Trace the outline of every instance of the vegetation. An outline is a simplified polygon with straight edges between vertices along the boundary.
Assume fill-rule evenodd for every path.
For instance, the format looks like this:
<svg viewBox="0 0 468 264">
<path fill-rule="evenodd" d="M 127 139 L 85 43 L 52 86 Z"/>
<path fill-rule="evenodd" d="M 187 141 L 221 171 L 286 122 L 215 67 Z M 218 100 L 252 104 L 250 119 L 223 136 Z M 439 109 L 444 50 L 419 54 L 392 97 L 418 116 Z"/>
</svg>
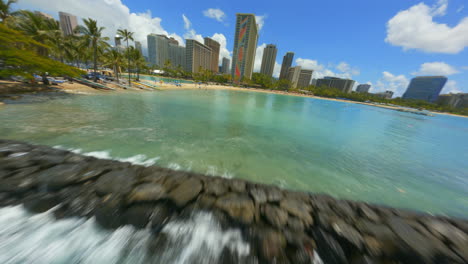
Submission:
<svg viewBox="0 0 468 264">
<path fill-rule="evenodd" d="M 134 32 L 131 32 L 126 29 L 119 29 L 117 32 L 118 35 L 121 36 L 124 41 L 126 41 L 127 51 L 128 65 L 128 69 L 131 69 L 130 68 L 130 62 L 132 54 L 129 49 L 129 40 L 134 41 L 133 36 Z M 130 70 L 128 70 L 128 81 L 130 86 L 131 86 L 131 82 L 130 81 L 131 75 Z"/>
<path fill-rule="evenodd" d="M 17 2 L 17 0 L 9 0 L 5 2 L 5 0 L 0 0 L 0 18 L 2 23 L 5 23 L 8 18 L 12 15 L 11 6 L 13 4 Z"/>
</svg>

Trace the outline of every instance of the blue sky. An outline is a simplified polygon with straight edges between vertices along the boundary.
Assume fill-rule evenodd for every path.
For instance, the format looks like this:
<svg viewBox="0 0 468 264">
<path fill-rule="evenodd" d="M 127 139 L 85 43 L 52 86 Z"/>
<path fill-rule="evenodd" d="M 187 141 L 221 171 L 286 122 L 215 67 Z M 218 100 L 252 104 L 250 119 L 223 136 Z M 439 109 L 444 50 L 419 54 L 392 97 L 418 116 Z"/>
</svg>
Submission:
<svg viewBox="0 0 468 264">
<path fill-rule="evenodd" d="M 212 37 L 222 43 L 222 55 L 229 57 L 232 55 L 235 18 L 236 13 L 256 13 L 261 28 L 258 44 L 255 69 L 259 70 L 264 45 L 272 43 L 278 46 L 277 64 L 274 74 L 278 74 L 283 55 L 288 51 L 295 51 L 295 64 L 315 70 L 314 77 L 333 76 L 352 78 L 361 83 L 372 83 L 372 91 L 394 90 L 398 96 L 404 91 L 410 79 L 416 75 L 445 75 L 450 78 L 443 92 L 468 92 L 468 0 L 368 0 L 286 1 L 228 1 L 188 0 L 170 1 L 136 0 L 20 0 L 17 8 L 38 9 L 57 17 L 57 11 L 69 12 L 81 17 L 91 17 L 97 20 L 107 28 L 106 35 L 113 36 L 117 28 L 128 28 L 137 33 L 136 38 L 146 46 L 146 35 L 150 33 L 161 33 L 170 35 L 180 40 L 191 38 L 199 39 L 206 36 Z"/>
</svg>

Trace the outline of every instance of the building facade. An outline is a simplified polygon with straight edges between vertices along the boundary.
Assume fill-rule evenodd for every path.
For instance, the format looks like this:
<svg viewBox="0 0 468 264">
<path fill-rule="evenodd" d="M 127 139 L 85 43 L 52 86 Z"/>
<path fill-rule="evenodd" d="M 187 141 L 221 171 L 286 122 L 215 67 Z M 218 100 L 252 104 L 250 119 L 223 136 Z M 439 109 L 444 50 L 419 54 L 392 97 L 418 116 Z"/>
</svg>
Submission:
<svg viewBox="0 0 468 264">
<path fill-rule="evenodd" d="M 373 94 L 375 95 L 382 98 L 387 99 L 391 99 L 393 96 L 394 92 L 392 91 L 387 90 L 387 91 Z"/>
<path fill-rule="evenodd" d="M 205 37 L 204 40 L 204 44 L 209 47 L 211 48 L 211 71 L 215 73 L 218 72 L 219 68 L 218 69 L 219 63 L 220 43 L 208 37 Z"/>
<path fill-rule="evenodd" d="M 313 70 L 301 69 L 299 77 L 297 84 L 297 88 L 302 88 L 307 87 L 310 85 L 312 76 L 313 74 Z"/>
<path fill-rule="evenodd" d="M 262 60 L 260 73 L 264 74 L 270 77 L 272 77 L 276 60 L 277 53 L 277 49 L 275 44 L 269 44 L 264 48 Z"/>
<path fill-rule="evenodd" d="M 142 56 L 143 56 L 143 53 L 142 46 L 141 42 L 137 41 L 135 41 L 135 49 L 139 51 Z"/>
<path fill-rule="evenodd" d="M 186 48 L 178 45 L 173 42 L 171 43 L 170 41 L 169 46 L 169 60 L 174 68 L 181 67 L 183 68 L 181 69 L 185 69 L 186 57 Z"/>
<path fill-rule="evenodd" d="M 428 102 L 436 102 L 441 91 L 445 85 L 448 79 L 444 76 L 420 76 L 412 79 L 407 89 L 401 98 L 406 99 L 411 99 L 424 100 Z"/>
<path fill-rule="evenodd" d="M 63 12 L 59 12 L 59 20 L 60 26 L 62 31 L 65 36 L 72 35 L 74 35 L 74 31 L 78 25 L 77 18 L 77 17 L 71 14 Z"/>
<path fill-rule="evenodd" d="M 193 39 L 186 39 L 186 71 L 194 73 L 198 73 L 201 70 L 211 70 L 212 62 L 211 57 L 212 53 L 211 48 Z"/>
<path fill-rule="evenodd" d="M 171 37 L 171 38 L 164 35 L 151 34 L 147 36 L 148 46 L 148 56 L 150 64 L 161 68 L 166 66 L 166 62 L 170 62 L 172 67 L 185 66 L 185 48 L 180 46 L 179 45 L 178 41 Z"/>
<path fill-rule="evenodd" d="M 460 93 L 456 94 L 447 94 L 439 95 L 437 103 L 454 108 L 467 108 L 468 106 L 468 93 Z"/>
<path fill-rule="evenodd" d="M 293 61 L 294 55 L 294 53 L 292 52 L 287 52 L 283 57 L 283 59 L 280 74 L 279 79 L 287 79 L 288 77 L 289 68 L 291 67 Z"/>
<path fill-rule="evenodd" d="M 295 67 L 291 67 L 289 68 L 287 78 L 290 82 L 290 88 L 294 88 L 293 89 L 297 88 L 301 72 L 302 69 L 301 66 L 297 66 Z"/>
<path fill-rule="evenodd" d="M 319 87 L 324 86 L 332 88 L 335 88 L 343 92 L 347 93 L 351 93 L 352 90 L 355 83 L 355 81 L 350 79 L 344 79 L 333 77 L 326 77 L 322 79 L 318 79 L 317 82 L 316 86 Z"/>
<path fill-rule="evenodd" d="M 228 58 L 224 57 L 222 60 L 221 73 L 225 74 L 229 74 L 230 68 L 229 70 L 230 60 Z"/>
<path fill-rule="evenodd" d="M 369 84 L 359 84 L 356 89 L 356 92 L 363 93 L 368 93 L 371 87 L 371 85 Z"/>
<path fill-rule="evenodd" d="M 240 83 L 244 77 L 250 79 L 251 79 L 253 70 L 258 39 L 258 26 L 257 26 L 254 14 L 237 14 L 235 35 L 234 42 L 232 63 L 231 72 L 232 78 L 235 83 Z"/>
</svg>

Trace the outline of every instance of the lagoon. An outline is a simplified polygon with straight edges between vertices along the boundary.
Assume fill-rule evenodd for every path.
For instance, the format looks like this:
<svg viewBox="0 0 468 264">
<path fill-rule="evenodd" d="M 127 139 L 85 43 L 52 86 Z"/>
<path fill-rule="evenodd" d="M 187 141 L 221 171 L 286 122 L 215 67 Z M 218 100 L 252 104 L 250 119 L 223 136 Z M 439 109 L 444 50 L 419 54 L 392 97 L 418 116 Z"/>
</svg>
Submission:
<svg viewBox="0 0 468 264">
<path fill-rule="evenodd" d="M 301 97 L 243 91 L 212 90 L 192 91 L 181 90 L 152 93 L 132 93 L 65 97 L 45 102 L 8 105 L 0 109 L 0 137 L 14 139 L 64 148 L 96 156 L 123 160 L 215 175 L 248 179 L 253 181 L 278 185 L 284 188 L 326 193 L 341 198 L 353 199 L 447 215 L 468 217 L 468 118 L 438 115 L 434 117 L 421 116 L 357 104 Z"/>
</svg>

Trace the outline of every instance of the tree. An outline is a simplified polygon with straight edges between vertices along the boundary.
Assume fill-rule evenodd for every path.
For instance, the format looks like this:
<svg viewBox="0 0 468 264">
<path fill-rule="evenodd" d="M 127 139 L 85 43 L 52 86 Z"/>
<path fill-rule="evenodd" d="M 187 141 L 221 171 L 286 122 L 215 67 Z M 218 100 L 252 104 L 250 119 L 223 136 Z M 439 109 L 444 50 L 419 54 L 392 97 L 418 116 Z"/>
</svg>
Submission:
<svg viewBox="0 0 468 264">
<path fill-rule="evenodd" d="M 98 46 L 109 39 L 106 37 L 102 37 L 102 31 L 106 28 L 97 26 L 97 21 L 90 18 L 86 19 L 83 19 L 85 26 L 80 26 L 82 25 L 77 26 L 76 31 L 82 34 L 84 39 L 85 46 L 91 47 L 93 51 L 93 59 L 94 77 L 94 81 L 97 81 L 97 70 L 98 50 Z"/>
<path fill-rule="evenodd" d="M 105 61 L 104 65 L 112 67 L 114 71 L 114 75 L 116 76 L 117 81 L 119 81 L 119 71 L 121 63 L 122 63 L 123 57 L 122 53 L 115 49 L 109 49 L 107 53 L 105 55 Z"/>
<path fill-rule="evenodd" d="M 137 76 L 136 80 L 139 81 L 140 73 L 141 70 L 147 68 L 147 63 L 142 54 L 138 49 L 133 49 L 133 60 L 136 67 Z"/>
<path fill-rule="evenodd" d="M 121 36 L 126 43 L 127 45 L 127 50 L 129 50 L 129 40 L 134 41 L 133 36 L 134 32 L 131 32 L 126 29 L 119 29 L 117 32 L 117 34 Z M 131 55 L 129 51 L 128 54 L 128 66 L 129 64 L 128 71 L 128 81 L 130 86 L 131 86 L 130 77 L 131 79 L 130 72 L 130 63 Z"/>
<path fill-rule="evenodd" d="M 2 21 L 2 23 L 5 23 L 8 17 L 9 17 L 13 14 L 11 11 L 11 5 L 17 2 L 17 0 L 7 0 L 9 1 L 4 0 L 0 0 L 0 18 Z"/>
</svg>

